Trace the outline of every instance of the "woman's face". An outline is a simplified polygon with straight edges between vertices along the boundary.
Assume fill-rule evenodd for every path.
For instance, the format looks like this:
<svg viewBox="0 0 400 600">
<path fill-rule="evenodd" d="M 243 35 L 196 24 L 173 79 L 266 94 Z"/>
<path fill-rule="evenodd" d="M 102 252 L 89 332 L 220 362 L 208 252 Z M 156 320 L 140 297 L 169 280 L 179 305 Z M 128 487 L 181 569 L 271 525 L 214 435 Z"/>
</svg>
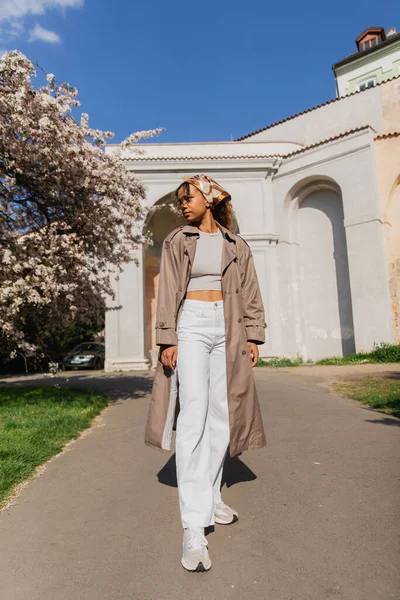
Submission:
<svg viewBox="0 0 400 600">
<path fill-rule="evenodd" d="M 180 188 L 178 192 L 178 198 L 177 203 L 188 223 L 192 223 L 201 222 L 209 209 L 208 208 L 207 203 L 203 195 L 196 187 L 189 183 L 189 193 L 186 192 L 185 185 Z"/>
</svg>

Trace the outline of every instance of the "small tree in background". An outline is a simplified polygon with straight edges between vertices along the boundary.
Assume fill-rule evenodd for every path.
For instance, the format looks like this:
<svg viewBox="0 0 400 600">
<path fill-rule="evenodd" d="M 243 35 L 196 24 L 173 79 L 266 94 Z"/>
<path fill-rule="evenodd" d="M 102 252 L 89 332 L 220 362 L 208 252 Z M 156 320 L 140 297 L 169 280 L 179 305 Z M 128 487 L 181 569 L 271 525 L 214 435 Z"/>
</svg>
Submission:
<svg viewBox="0 0 400 600">
<path fill-rule="evenodd" d="M 118 153 L 105 154 L 104 147 L 113 134 L 89 128 L 87 115 L 83 114 L 79 125 L 72 116 L 72 110 L 79 105 L 77 90 L 66 84 L 57 85 L 53 75 L 47 75 L 47 84 L 37 89 L 32 84 L 37 72 L 30 60 L 16 50 L 3 56 L 0 62 L 0 351 L 13 358 L 18 352 L 26 356 L 40 356 L 49 344 L 50 333 L 71 327 L 79 314 L 79 322 L 89 324 L 104 306 L 105 295 L 114 296 L 110 276 L 131 258 L 132 245 L 143 242 L 142 226 L 146 214 L 141 203 L 146 193 L 143 185 L 132 173 L 127 171 Z M 131 135 L 122 144 L 122 148 L 129 147 L 141 139 L 159 134 L 160 129 Z"/>
</svg>

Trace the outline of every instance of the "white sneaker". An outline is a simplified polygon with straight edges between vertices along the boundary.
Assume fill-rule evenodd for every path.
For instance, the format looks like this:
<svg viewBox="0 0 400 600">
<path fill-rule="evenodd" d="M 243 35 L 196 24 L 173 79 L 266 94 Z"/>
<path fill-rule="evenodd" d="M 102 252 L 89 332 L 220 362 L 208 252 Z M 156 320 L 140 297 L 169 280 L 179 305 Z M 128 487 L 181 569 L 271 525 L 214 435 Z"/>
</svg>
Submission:
<svg viewBox="0 0 400 600">
<path fill-rule="evenodd" d="M 225 525 L 233 524 L 239 520 L 238 512 L 234 509 L 225 504 L 224 502 L 220 501 L 215 508 L 214 517 L 215 523 Z"/>
<path fill-rule="evenodd" d="M 201 572 L 208 571 L 211 567 L 211 561 L 209 555 L 207 545 L 208 547 L 207 541 L 204 535 L 204 527 L 192 527 L 184 529 L 183 540 L 183 554 L 181 562 L 183 567 L 188 571 Z"/>
</svg>

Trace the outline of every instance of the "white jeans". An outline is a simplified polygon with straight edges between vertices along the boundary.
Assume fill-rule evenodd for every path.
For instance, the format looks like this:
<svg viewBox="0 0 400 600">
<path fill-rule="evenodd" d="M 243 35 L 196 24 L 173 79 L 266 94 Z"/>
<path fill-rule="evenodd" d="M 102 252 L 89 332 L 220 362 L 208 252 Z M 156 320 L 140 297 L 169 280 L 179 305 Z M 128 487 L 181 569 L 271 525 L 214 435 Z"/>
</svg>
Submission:
<svg viewBox="0 0 400 600">
<path fill-rule="evenodd" d="M 176 435 L 176 456 L 178 489 L 182 523 L 183 527 L 208 526 L 214 524 L 214 507 L 221 499 L 220 491 L 223 465 L 230 437 L 226 374 L 225 341 L 225 328 L 223 306 L 223 301 L 211 302 L 192 300 L 185 300 L 178 324 L 178 353 L 177 364 L 179 383 L 180 412 L 178 417 Z"/>
</svg>

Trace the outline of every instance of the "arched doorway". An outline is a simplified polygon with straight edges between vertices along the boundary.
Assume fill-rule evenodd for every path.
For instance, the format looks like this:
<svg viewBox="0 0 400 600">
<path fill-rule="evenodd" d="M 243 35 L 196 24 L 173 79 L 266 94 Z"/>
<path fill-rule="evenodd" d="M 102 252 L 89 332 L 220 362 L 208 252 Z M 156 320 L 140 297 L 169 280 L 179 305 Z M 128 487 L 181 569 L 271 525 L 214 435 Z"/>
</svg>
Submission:
<svg viewBox="0 0 400 600">
<path fill-rule="evenodd" d="M 171 210 L 170 204 L 175 205 L 175 197 L 173 191 L 157 201 L 153 206 L 145 225 L 145 231 L 151 233 L 153 244 L 146 246 L 144 253 L 144 277 L 145 281 L 144 290 L 145 298 L 144 305 L 145 335 L 145 350 L 146 354 L 150 359 L 152 366 L 154 366 L 157 353 L 157 347 L 155 341 L 156 303 L 162 244 L 166 236 L 175 228 L 185 224 L 186 220 L 182 216 Z"/>
<path fill-rule="evenodd" d="M 354 330 L 347 248 L 342 199 L 340 189 L 333 181 L 324 180 L 304 182 L 292 197 L 291 224 L 291 239 L 296 243 L 295 278 L 298 290 L 298 301 L 297 313 L 302 333 L 301 338 L 300 351 L 304 358 L 319 359 L 330 356 L 345 356 L 355 351 Z"/>
</svg>

